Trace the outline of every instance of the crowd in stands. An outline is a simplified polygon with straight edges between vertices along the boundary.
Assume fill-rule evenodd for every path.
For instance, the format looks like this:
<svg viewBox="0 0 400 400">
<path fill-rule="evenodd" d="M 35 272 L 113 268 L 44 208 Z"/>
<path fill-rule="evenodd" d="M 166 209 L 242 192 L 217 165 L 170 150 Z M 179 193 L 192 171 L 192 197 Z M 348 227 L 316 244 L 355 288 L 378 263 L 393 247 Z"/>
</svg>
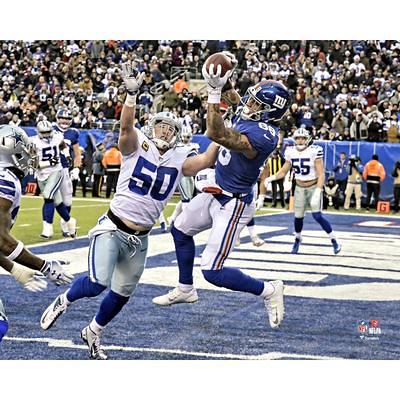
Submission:
<svg viewBox="0 0 400 400">
<path fill-rule="evenodd" d="M 0 41 L 0 123 L 24 126 L 34 126 L 39 115 L 43 114 L 52 122 L 59 107 L 68 107 L 74 115 L 73 126 L 82 129 L 105 128 L 108 121 L 118 120 L 126 94 L 119 71 L 119 64 L 129 59 L 137 60 L 137 69 L 146 72 L 144 84 L 138 97 L 140 111 L 137 116 L 137 127 L 143 127 L 154 112 L 167 109 L 177 114 L 186 128 L 195 134 L 205 132 L 206 91 L 190 90 L 190 79 L 201 79 L 201 68 L 206 58 L 215 51 L 228 50 L 234 53 L 238 60 L 238 66 L 231 79 L 235 87 L 242 96 L 248 87 L 264 79 L 277 79 L 283 81 L 293 93 L 293 101 L 289 112 L 281 122 L 282 131 L 288 137 L 296 127 L 305 126 L 316 138 L 330 140 L 362 140 L 378 142 L 400 142 L 400 41 L 394 41 L 181 41 L 114 41 L 63 40 L 59 41 Z M 177 80 L 171 78 L 173 69 L 181 71 Z"/>
</svg>

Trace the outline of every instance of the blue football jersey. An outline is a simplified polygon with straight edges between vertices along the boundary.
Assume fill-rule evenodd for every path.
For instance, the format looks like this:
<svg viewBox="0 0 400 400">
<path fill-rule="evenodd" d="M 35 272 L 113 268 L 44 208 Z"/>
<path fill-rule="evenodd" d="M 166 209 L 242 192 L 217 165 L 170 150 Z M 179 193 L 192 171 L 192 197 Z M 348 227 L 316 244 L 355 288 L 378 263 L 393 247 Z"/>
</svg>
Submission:
<svg viewBox="0 0 400 400">
<path fill-rule="evenodd" d="M 72 159 L 74 159 L 74 156 L 73 145 L 78 143 L 79 145 L 79 131 L 75 128 L 69 128 L 65 131 L 61 130 L 59 126 L 55 123 L 53 124 L 53 128 L 56 132 L 60 132 L 62 133 L 64 137 L 64 141 L 69 147 L 69 152 Z M 68 168 L 69 166 L 66 157 L 62 154 L 60 155 L 61 159 L 62 167 L 64 168 Z"/>
<path fill-rule="evenodd" d="M 248 159 L 244 154 L 226 149 L 222 147 L 219 151 L 216 167 L 216 183 L 224 190 L 233 193 L 252 193 L 253 186 L 257 181 L 261 168 L 268 157 L 276 148 L 278 141 L 278 133 L 279 129 L 275 126 L 262 122 L 242 119 L 236 115 L 232 121 L 232 128 L 238 131 L 242 134 L 246 135 L 253 148 L 258 151 L 258 155 L 253 159 Z"/>
</svg>

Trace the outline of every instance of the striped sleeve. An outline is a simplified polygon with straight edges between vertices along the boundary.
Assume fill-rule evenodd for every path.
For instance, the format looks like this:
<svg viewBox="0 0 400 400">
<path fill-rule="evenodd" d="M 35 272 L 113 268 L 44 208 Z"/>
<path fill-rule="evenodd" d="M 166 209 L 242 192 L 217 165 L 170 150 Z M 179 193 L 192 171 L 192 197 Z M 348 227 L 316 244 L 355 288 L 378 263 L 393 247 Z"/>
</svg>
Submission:
<svg viewBox="0 0 400 400">
<path fill-rule="evenodd" d="M 13 202 L 16 195 L 16 187 L 14 182 L 7 179 L 6 180 L 4 176 L 0 176 L 0 197 L 8 200 Z"/>
<path fill-rule="evenodd" d="M 323 150 L 321 146 L 317 146 L 316 151 L 316 159 L 321 158 L 323 158 L 324 154 L 323 155 Z"/>
</svg>

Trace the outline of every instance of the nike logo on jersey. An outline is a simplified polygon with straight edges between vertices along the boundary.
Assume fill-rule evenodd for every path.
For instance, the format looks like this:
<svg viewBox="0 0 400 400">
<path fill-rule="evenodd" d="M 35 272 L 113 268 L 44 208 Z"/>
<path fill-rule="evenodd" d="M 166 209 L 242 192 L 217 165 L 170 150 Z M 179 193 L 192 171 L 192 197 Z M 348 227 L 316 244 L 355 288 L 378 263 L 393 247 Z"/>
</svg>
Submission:
<svg viewBox="0 0 400 400">
<path fill-rule="evenodd" d="M 266 134 L 262 135 L 267 139 L 271 141 L 271 138 Z"/>
</svg>

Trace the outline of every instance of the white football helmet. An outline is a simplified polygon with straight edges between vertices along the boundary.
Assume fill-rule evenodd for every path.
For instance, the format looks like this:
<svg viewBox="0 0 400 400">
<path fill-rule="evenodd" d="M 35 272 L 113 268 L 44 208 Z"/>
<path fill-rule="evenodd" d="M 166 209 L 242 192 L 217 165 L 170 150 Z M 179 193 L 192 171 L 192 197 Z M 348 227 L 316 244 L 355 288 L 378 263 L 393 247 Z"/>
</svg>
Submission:
<svg viewBox="0 0 400 400">
<path fill-rule="evenodd" d="M 150 120 L 148 136 L 153 142 L 159 150 L 165 151 L 175 146 L 177 142 L 178 137 L 180 137 L 182 129 L 182 125 L 178 119 L 173 113 L 169 112 L 159 112 Z"/>
<path fill-rule="evenodd" d="M 36 153 L 36 148 L 27 135 L 24 130 L 16 126 L 6 125 L 2 125 L 0 128 L 0 167 L 13 167 L 22 172 L 24 176 L 28 174 L 30 169 L 36 169 L 38 162 L 38 157 Z"/>
<path fill-rule="evenodd" d="M 303 150 L 307 147 L 312 144 L 313 140 L 311 135 L 310 134 L 307 129 L 301 127 L 294 132 L 293 136 L 292 136 L 295 142 L 296 147 L 299 151 Z M 296 139 L 298 138 L 305 138 L 305 139 L 304 143 L 297 143 Z"/>
<path fill-rule="evenodd" d="M 52 125 L 49 121 L 45 120 L 42 120 L 37 123 L 37 128 L 38 136 L 42 139 L 49 141 L 50 141 L 53 136 L 53 129 Z"/>
<path fill-rule="evenodd" d="M 181 136 L 182 143 L 187 144 L 189 144 L 191 142 L 192 138 L 192 133 L 188 128 L 184 127 L 182 131 Z"/>
</svg>

